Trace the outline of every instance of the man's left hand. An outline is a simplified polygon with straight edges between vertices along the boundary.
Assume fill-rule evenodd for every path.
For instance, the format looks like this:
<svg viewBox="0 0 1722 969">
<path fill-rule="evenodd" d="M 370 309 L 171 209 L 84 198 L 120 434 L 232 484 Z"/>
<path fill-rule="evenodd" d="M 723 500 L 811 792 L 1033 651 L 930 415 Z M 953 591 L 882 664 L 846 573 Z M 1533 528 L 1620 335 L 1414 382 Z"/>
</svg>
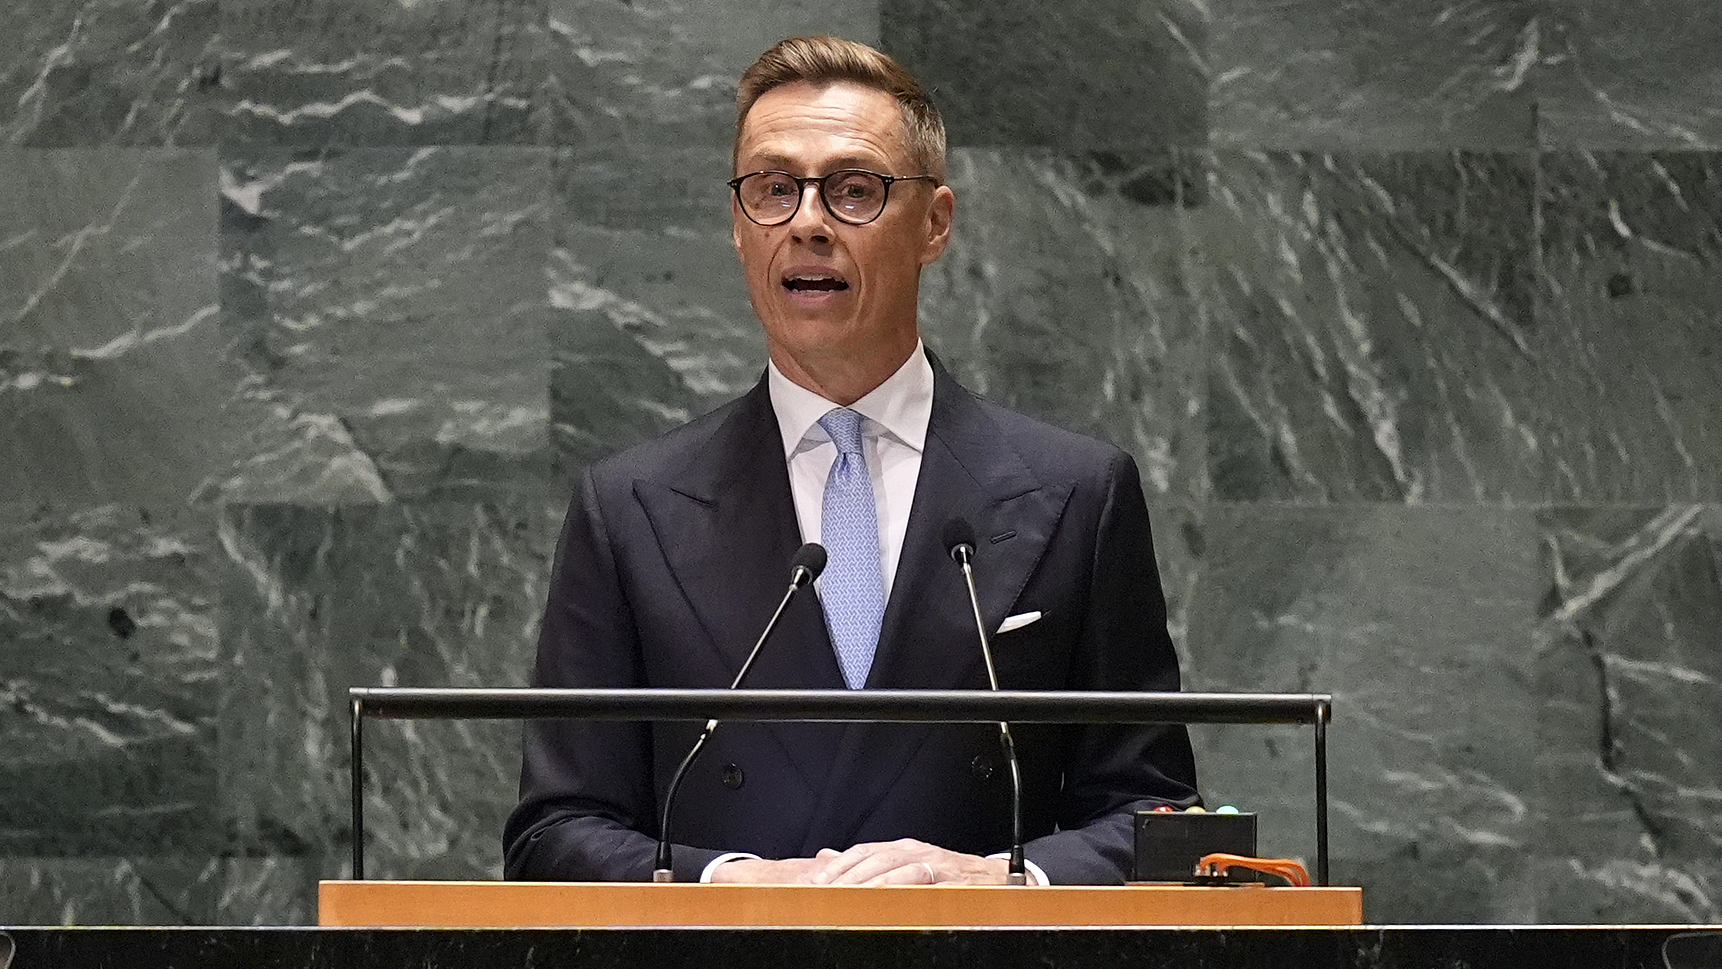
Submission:
<svg viewBox="0 0 1722 969">
<path fill-rule="evenodd" d="M 902 839 L 891 842 L 858 844 L 842 852 L 824 848 L 815 858 L 825 863 L 810 873 L 810 880 L 816 884 L 850 885 L 941 884 L 1001 885 L 1007 883 L 1008 861 L 955 852 L 913 839 Z"/>
</svg>

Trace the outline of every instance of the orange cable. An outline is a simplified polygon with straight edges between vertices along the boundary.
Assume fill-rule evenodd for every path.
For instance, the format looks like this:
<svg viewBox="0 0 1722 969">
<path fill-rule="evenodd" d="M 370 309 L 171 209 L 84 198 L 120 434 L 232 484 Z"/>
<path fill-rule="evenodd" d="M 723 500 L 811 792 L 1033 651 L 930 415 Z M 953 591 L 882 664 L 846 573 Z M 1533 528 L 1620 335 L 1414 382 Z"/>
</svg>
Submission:
<svg viewBox="0 0 1722 969">
<path fill-rule="evenodd" d="M 1200 858 L 1195 869 L 1202 874 L 1223 874 L 1234 868 L 1244 868 L 1277 876 L 1286 880 L 1296 887 L 1310 887 L 1311 880 L 1307 870 L 1303 864 L 1293 859 L 1277 859 L 1261 858 L 1225 853 L 1210 853 Z"/>
</svg>

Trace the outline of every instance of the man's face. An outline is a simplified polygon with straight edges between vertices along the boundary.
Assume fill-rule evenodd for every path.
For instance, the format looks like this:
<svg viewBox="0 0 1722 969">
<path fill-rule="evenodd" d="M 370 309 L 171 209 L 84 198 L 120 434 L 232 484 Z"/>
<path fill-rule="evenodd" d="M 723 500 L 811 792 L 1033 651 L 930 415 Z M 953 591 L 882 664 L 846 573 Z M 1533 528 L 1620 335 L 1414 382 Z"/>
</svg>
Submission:
<svg viewBox="0 0 1722 969">
<path fill-rule="evenodd" d="M 749 220 L 732 198 L 734 237 L 755 310 L 763 325 L 774 360 L 815 366 L 835 358 L 904 358 L 917 337 L 916 308 L 920 268 L 940 257 L 948 241 L 953 205 L 951 189 L 924 181 L 894 182 L 885 208 L 875 221 L 856 227 L 832 217 L 815 186 L 809 185 L 792 220 L 777 226 L 760 226 Z M 852 168 L 899 176 L 925 174 L 913 167 L 904 140 L 904 120 L 896 100 L 884 91 L 843 83 L 820 87 L 800 82 L 767 91 L 750 109 L 737 142 L 736 175 L 772 169 L 807 178 Z"/>
</svg>

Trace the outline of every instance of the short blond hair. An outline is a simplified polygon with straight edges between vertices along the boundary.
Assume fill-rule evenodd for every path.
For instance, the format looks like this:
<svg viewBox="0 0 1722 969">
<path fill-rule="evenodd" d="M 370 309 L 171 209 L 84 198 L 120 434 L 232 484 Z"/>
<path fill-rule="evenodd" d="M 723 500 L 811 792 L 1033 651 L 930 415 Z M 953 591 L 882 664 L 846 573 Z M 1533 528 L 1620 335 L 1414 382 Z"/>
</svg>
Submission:
<svg viewBox="0 0 1722 969">
<path fill-rule="evenodd" d="M 945 176 L 946 135 L 942 118 L 921 83 L 895 59 L 867 45 L 823 35 L 785 39 L 768 50 L 742 74 L 738 87 L 735 147 L 732 151 L 732 166 L 739 151 L 741 131 L 749 112 L 760 96 L 777 87 L 803 82 L 822 87 L 842 81 L 882 91 L 897 100 L 903 117 L 905 142 L 912 163 L 920 169 L 913 174 L 931 174 L 943 184 Z"/>
</svg>

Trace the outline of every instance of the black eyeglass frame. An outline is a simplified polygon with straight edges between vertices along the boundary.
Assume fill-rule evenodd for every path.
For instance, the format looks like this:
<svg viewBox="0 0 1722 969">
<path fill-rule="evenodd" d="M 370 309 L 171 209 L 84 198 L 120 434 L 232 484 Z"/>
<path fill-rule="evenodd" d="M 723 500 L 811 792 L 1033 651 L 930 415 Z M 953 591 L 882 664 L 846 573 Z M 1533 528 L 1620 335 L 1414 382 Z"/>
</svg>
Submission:
<svg viewBox="0 0 1722 969">
<path fill-rule="evenodd" d="M 905 176 L 888 175 L 864 169 L 851 168 L 830 172 L 821 176 L 799 177 L 780 170 L 764 170 L 746 173 L 728 181 L 736 200 L 736 204 L 748 219 L 758 225 L 769 227 L 783 225 L 794 218 L 805 200 L 805 189 L 808 184 L 818 184 L 818 198 L 831 216 L 847 225 L 864 226 L 878 219 L 888 205 L 891 187 L 895 182 L 925 180 L 940 185 L 939 177 L 928 174 Z M 848 174 L 861 174 L 879 178 L 884 185 L 879 210 L 866 220 L 857 222 L 840 214 L 833 207 L 826 193 L 826 180 Z M 797 191 L 795 207 L 786 210 L 786 214 L 780 221 L 762 222 L 751 213 L 740 195 L 740 186 L 747 179 L 761 175 L 780 175 L 794 181 Z"/>
</svg>

